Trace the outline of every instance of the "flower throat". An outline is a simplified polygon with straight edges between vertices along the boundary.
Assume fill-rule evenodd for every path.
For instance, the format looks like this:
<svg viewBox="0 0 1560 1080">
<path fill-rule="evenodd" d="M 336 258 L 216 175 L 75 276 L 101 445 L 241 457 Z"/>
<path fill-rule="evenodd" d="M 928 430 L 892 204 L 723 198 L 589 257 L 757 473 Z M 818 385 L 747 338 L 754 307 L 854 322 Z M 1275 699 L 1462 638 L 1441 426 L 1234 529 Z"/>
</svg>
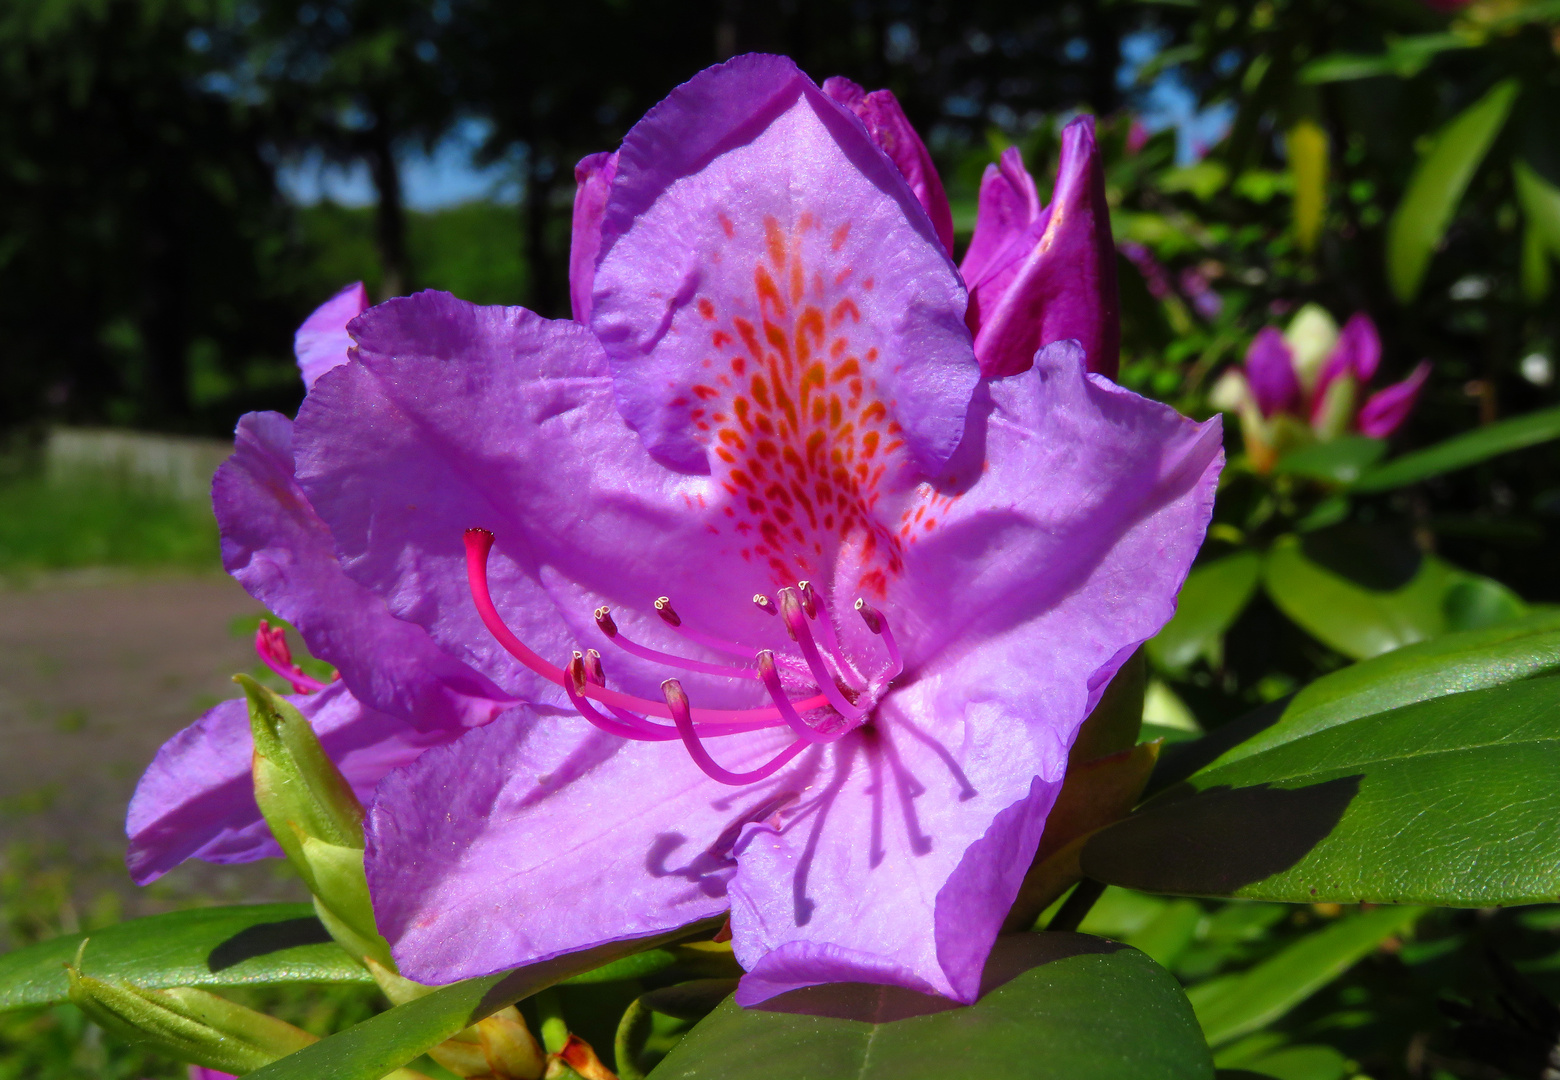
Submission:
<svg viewBox="0 0 1560 1080">
<path fill-rule="evenodd" d="M 595 610 L 596 625 L 611 644 L 643 660 L 690 672 L 762 683 L 773 702 L 770 706 L 739 710 L 694 708 L 678 678 L 667 678 L 660 686 L 665 699 L 659 702 L 609 689 L 598 650 L 575 651 L 564 668 L 550 663 L 519 640 L 500 617 L 490 595 L 487 567 L 495 536 L 485 529 L 471 528 L 464 533 L 470 591 L 484 625 L 503 648 L 533 672 L 562 687 L 575 709 L 591 724 L 608 734 L 635 741 L 681 741 L 696 764 L 711 778 L 729 785 L 745 785 L 767 778 L 810 746 L 834 741 L 865 722 L 877 695 L 903 671 L 902 657 L 885 616 L 859 598 L 854 606 L 869 629 L 880 638 L 891 664 L 886 674 L 869 687 L 854 688 L 830 671 L 823 649 L 841 673 L 852 669 L 844 662 L 834 627 L 816 589 L 807 581 L 779 589 L 774 599 L 760 593 L 752 598 L 756 607 L 780 619 L 800 655 L 788 659 L 808 672 L 821 692 L 794 700 L 784 690 L 773 650 L 752 650 L 684 625 L 667 596 L 657 599 L 654 606 L 662 621 L 691 642 L 744 661 L 728 665 L 677 656 L 630 640 L 619 630 L 607 606 Z M 797 738 L 764 765 L 748 772 L 733 772 L 716 763 L 704 744 L 704 739 L 787 726 Z M 826 732 L 804 722 L 802 712 L 830 708 L 846 722 L 839 730 Z M 672 725 L 652 721 L 651 716 L 672 720 Z"/>
</svg>

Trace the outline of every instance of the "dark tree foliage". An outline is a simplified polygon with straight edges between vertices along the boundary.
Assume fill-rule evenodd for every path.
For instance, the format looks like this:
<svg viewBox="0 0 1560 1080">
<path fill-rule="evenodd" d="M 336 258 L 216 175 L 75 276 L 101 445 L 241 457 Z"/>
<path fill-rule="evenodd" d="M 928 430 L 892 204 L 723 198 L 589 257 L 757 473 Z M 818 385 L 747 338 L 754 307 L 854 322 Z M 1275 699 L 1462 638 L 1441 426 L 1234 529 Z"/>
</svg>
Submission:
<svg viewBox="0 0 1560 1080">
<path fill-rule="evenodd" d="M 286 245 L 286 212 L 276 198 L 259 118 L 232 99 L 202 88 L 203 60 L 188 41 L 219 13 L 200 0 L 162 5 L 113 0 L 95 4 L 26 1 L 7 5 L 0 17 L 0 326 L 4 326 L 5 356 L 0 365 L 0 425 L 15 427 L 41 417 L 189 429 L 209 423 L 190 384 L 240 371 L 249 359 L 285 351 L 294 308 L 278 295 Z M 262 384 L 251 399 L 268 398 Z"/>
</svg>

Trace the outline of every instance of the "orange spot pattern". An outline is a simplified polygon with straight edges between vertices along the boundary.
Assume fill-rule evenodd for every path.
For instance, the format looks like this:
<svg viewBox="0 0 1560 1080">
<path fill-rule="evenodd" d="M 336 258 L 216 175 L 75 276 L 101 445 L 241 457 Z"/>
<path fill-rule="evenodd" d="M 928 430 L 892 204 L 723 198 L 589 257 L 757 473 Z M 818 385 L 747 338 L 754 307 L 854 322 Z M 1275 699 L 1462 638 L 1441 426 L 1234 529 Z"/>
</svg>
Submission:
<svg viewBox="0 0 1560 1080">
<path fill-rule="evenodd" d="M 705 380 L 693 386 L 690 416 L 698 436 L 711 453 L 712 478 L 727 497 L 716 531 L 730 534 L 740 557 L 766 565 L 777 586 L 816 576 L 834 559 L 837 543 L 856 546 L 862 571 L 856 587 L 880 598 L 902 568 L 904 547 L 936 524 L 925 510 L 912 528 L 892 528 L 879 517 L 893 512 L 880 504 L 894 476 L 901 474 L 905 449 L 900 426 L 893 420 L 874 376 L 879 350 L 858 345 L 863 317 L 852 291 L 867 284 L 853 282 L 849 267 L 833 275 L 807 266 L 802 249 L 810 233 L 822 233 L 809 247 L 838 254 L 849 234 L 849 224 L 828 228 L 805 212 L 789 230 L 772 217 L 764 218 L 761 251 L 752 275 L 756 303 L 748 314 L 722 314 L 719 298 L 699 296 L 694 302 L 696 333 L 705 334 L 712 355 L 704 361 Z M 736 232 L 724 214 L 718 217 L 727 236 Z"/>
</svg>

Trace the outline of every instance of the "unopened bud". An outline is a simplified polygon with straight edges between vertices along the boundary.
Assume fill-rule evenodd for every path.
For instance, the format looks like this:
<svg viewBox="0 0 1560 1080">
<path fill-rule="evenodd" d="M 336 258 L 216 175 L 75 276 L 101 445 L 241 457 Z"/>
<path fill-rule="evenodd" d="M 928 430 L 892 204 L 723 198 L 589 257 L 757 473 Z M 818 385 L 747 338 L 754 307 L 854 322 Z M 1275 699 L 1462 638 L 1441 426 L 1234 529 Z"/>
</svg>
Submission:
<svg viewBox="0 0 1560 1080">
<path fill-rule="evenodd" d="M 250 1072 L 317 1041 L 316 1037 L 289 1024 L 205 991 L 187 988 L 161 990 L 140 988 L 124 982 L 100 980 L 83 974 L 79 969 L 86 942 L 73 964 L 66 967 L 69 999 L 99 1026 L 120 1037 L 176 1059 L 209 1068 L 240 1074 Z"/>
<path fill-rule="evenodd" d="M 356 957 L 371 956 L 392 967 L 388 945 L 377 932 L 364 873 L 363 809 L 346 780 L 325 752 L 307 719 L 291 704 L 244 675 L 234 677 L 247 695 L 255 748 L 253 766 L 256 801 L 275 838 L 311 892 L 322 923 L 343 948 Z"/>
</svg>

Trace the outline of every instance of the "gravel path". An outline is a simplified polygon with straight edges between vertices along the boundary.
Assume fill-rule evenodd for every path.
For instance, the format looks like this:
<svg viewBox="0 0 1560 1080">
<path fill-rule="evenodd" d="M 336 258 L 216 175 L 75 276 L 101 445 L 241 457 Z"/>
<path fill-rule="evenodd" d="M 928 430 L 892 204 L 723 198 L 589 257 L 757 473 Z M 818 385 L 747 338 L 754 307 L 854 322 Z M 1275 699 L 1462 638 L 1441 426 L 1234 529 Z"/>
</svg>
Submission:
<svg viewBox="0 0 1560 1080">
<path fill-rule="evenodd" d="M 121 894 L 127 914 L 156 910 L 190 894 L 228 899 L 256 899 L 297 894 L 274 861 L 229 869 L 188 863 L 148 890 L 136 889 L 122 868 L 124 811 L 139 776 L 164 741 L 214 703 L 235 693 L 230 674 L 254 668 L 255 658 L 247 638 L 234 630 L 235 621 L 258 614 L 261 608 L 229 578 L 213 577 L 55 582 L 27 589 L 0 591 L 0 849 L 14 870 L 24 858 L 32 868 L 69 866 L 75 903 L 87 903 L 107 889 Z"/>
</svg>

